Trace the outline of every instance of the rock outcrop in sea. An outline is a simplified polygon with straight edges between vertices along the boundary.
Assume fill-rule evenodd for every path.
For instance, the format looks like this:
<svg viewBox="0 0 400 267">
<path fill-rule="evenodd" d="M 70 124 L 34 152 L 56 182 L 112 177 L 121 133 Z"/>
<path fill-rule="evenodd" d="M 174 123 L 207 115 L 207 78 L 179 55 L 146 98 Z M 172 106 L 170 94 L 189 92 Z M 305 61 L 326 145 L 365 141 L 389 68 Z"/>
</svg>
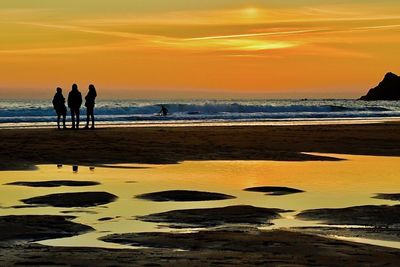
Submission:
<svg viewBox="0 0 400 267">
<path fill-rule="evenodd" d="M 360 100 L 370 101 L 373 100 L 400 100 L 400 77 L 395 74 L 391 72 L 390 72 L 385 75 L 385 76 L 383 80 L 374 88 L 370 89 L 367 95 L 361 97 Z"/>
</svg>

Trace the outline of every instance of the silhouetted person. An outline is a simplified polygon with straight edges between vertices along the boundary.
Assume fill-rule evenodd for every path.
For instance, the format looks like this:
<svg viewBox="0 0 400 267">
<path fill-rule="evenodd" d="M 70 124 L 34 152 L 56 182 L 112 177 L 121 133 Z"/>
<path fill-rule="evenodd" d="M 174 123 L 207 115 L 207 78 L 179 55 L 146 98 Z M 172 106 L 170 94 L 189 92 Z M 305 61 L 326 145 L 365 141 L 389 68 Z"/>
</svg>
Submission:
<svg viewBox="0 0 400 267">
<path fill-rule="evenodd" d="M 85 129 L 88 129 L 89 128 L 89 124 L 90 118 L 92 123 L 91 129 L 94 129 L 94 113 L 95 99 L 97 96 L 96 90 L 94 86 L 95 85 L 90 84 L 89 86 L 89 90 L 85 98 L 85 105 L 87 109 L 87 120 L 86 124 Z"/>
<path fill-rule="evenodd" d="M 60 123 L 61 115 L 63 118 L 63 128 L 66 129 L 66 124 L 65 126 L 66 118 L 66 114 L 67 110 L 65 104 L 65 99 L 62 93 L 62 90 L 59 86 L 56 90 L 56 93 L 53 98 L 52 103 L 55 110 L 57 114 L 57 126 L 59 130 L 61 128 Z"/>
<path fill-rule="evenodd" d="M 163 116 L 167 116 L 168 114 L 168 109 L 163 105 L 161 105 L 161 109 L 159 113 L 159 114 Z"/>
<path fill-rule="evenodd" d="M 80 113 L 80 109 L 82 102 L 82 96 L 80 92 L 78 90 L 78 86 L 75 84 L 72 85 L 72 89 L 70 92 L 68 96 L 68 106 L 70 109 L 71 113 L 72 125 L 72 129 L 79 129 L 79 123 L 80 117 L 79 119 Z M 76 125 L 75 122 L 75 116 L 76 118 Z"/>
</svg>

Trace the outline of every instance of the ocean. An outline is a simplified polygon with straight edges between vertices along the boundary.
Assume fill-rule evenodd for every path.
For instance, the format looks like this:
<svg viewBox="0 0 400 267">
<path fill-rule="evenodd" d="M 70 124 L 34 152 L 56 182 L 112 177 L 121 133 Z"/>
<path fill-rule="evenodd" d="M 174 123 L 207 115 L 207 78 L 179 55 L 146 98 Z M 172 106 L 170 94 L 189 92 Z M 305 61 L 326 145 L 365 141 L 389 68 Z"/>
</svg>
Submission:
<svg viewBox="0 0 400 267">
<path fill-rule="evenodd" d="M 332 121 L 367 121 L 400 118 L 400 101 L 373 101 L 369 102 L 353 100 L 337 99 L 322 99 L 302 100 L 296 99 L 268 100 L 108 100 L 98 99 L 96 103 L 95 116 L 98 125 L 107 126 L 176 125 L 201 125 L 205 124 L 222 125 L 261 124 L 314 123 Z M 0 128 L 33 127 L 47 127 L 54 126 L 56 117 L 50 100 L 0 100 Z M 165 105 L 171 113 L 164 118 L 158 114 L 161 104 Z M 85 109 L 83 106 L 81 110 L 82 119 L 86 120 Z M 66 120 L 70 121 L 69 115 Z"/>
</svg>

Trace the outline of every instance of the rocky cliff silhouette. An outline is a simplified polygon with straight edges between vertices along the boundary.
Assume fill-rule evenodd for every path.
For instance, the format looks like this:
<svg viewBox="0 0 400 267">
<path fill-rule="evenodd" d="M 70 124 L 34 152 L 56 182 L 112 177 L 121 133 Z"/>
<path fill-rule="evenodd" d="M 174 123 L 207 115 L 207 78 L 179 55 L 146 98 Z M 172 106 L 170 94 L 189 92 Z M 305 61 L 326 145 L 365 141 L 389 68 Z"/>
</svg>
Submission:
<svg viewBox="0 0 400 267">
<path fill-rule="evenodd" d="M 374 88 L 370 89 L 367 95 L 361 97 L 360 100 L 364 100 L 368 101 L 375 100 L 400 100 L 400 77 L 393 73 L 389 72 L 385 76 L 383 80 Z"/>
</svg>

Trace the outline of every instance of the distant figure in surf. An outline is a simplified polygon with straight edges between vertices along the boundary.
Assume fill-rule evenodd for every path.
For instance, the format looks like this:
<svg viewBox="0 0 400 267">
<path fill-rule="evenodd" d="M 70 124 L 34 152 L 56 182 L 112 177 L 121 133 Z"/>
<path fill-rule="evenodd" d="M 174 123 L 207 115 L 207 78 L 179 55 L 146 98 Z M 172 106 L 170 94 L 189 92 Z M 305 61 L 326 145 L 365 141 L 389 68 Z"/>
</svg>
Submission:
<svg viewBox="0 0 400 267">
<path fill-rule="evenodd" d="M 161 116 L 167 116 L 169 112 L 167 108 L 163 105 L 161 105 L 161 109 L 159 113 Z"/>
<path fill-rule="evenodd" d="M 59 86 L 56 90 L 56 93 L 53 98 L 52 103 L 55 110 L 57 114 L 57 125 L 58 129 L 61 129 L 60 124 L 61 115 L 63 118 L 63 129 L 66 129 L 66 124 L 65 126 L 66 118 L 66 114 L 67 110 L 65 104 L 65 99 L 62 93 L 62 90 Z"/>
<path fill-rule="evenodd" d="M 79 129 L 80 113 L 80 108 L 82 104 L 82 96 L 80 92 L 78 90 L 78 86 L 75 84 L 72 85 L 72 89 L 70 92 L 68 96 L 68 106 L 70 109 L 71 113 L 72 125 L 72 129 Z M 75 116 L 76 118 L 76 124 L 75 121 Z"/>
<path fill-rule="evenodd" d="M 90 83 L 87 95 L 85 97 L 85 105 L 87 109 L 87 117 L 85 129 L 88 129 L 89 127 L 89 122 L 91 119 L 92 124 L 90 129 L 94 129 L 95 128 L 94 123 L 95 119 L 94 118 L 94 113 L 95 99 L 97 96 L 96 90 L 94 85 Z"/>
</svg>

